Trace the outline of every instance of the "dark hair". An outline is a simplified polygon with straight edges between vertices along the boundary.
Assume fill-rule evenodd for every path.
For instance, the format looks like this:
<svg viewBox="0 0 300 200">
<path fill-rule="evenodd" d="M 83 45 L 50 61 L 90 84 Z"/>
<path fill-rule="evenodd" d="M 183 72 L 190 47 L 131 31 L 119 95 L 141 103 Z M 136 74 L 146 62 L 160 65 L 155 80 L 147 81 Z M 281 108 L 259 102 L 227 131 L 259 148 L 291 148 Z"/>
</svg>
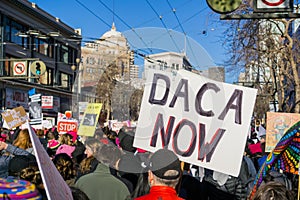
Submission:
<svg viewBox="0 0 300 200">
<path fill-rule="evenodd" d="M 73 187 L 71 186 L 70 188 L 72 193 L 73 199 L 74 200 L 89 200 L 88 196 L 81 190 L 79 188 Z"/>
<path fill-rule="evenodd" d="M 269 199 L 276 200 L 292 200 L 295 198 L 290 190 L 287 190 L 286 186 L 278 182 L 272 181 L 260 186 L 256 192 L 253 198 L 253 200 L 271 200 Z"/>
<path fill-rule="evenodd" d="M 148 194 L 150 190 L 150 187 L 148 181 L 148 173 L 144 173 L 140 174 L 140 175 L 138 179 L 137 185 L 132 193 L 131 197 L 134 199 L 141 196 Z"/>
<path fill-rule="evenodd" d="M 121 155 L 121 151 L 115 146 L 109 144 L 107 145 L 103 145 L 99 150 L 94 156 L 97 160 L 103 164 L 108 165 L 106 166 L 114 167 L 117 161 L 120 159 Z"/>
<path fill-rule="evenodd" d="M 38 187 L 39 187 L 39 185 L 43 183 L 42 179 L 38 166 L 30 166 L 24 169 L 20 172 L 20 178 L 28 181 L 34 184 Z"/>
<path fill-rule="evenodd" d="M 48 130 L 46 134 L 45 135 L 46 138 L 49 139 L 53 139 L 58 140 L 59 136 L 58 132 L 57 132 L 55 128 L 55 131 Z"/>
<path fill-rule="evenodd" d="M 65 153 L 62 153 L 58 154 L 54 157 L 53 162 L 59 172 L 63 178 L 65 180 L 69 180 L 75 178 L 76 173 L 73 160 L 72 159 L 69 155 Z"/>
<path fill-rule="evenodd" d="M 9 163 L 8 164 L 8 172 L 9 176 L 12 176 L 19 177 L 22 170 L 31 166 L 36 166 L 38 165 L 36 159 L 34 155 L 30 154 L 28 155 L 16 155 L 10 159 Z"/>
</svg>

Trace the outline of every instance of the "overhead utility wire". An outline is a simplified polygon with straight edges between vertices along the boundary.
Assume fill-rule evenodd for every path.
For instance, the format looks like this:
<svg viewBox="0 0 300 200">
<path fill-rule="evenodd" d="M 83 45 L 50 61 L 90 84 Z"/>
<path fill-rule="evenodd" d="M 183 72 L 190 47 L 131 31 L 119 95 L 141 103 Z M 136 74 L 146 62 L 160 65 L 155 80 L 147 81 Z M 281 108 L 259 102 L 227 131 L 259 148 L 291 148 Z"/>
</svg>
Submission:
<svg viewBox="0 0 300 200">
<path fill-rule="evenodd" d="M 192 48 L 190 43 L 188 39 L 185 31 L 176 13 L 176 9 L 174 8 L 173 7 L 170 3 L 169 0 L 167 0 L 167 2 L 170 8 L 173 12 L 173 14 L 174 14 L 177 21 L 181 29 L 184 34 L 186 42 L 187 42 L 193 56 L 195 60 L 198 67 L 199 67 L 199 62 L 198 64 L 197 59 Z M 187 49 L 184 50 L 187 51 Z"/>
<path fill-rule="evenodd" d="M 150 3 L 148 0 L 146 0 L 146 1 L 151 8 L 159 18 L 164 27 L 168 33 L 172 41 L 176 47 L 178 52 L 180 52 L 180 50 L 174 39 L 170 33 L 170 32 L 167 27 L 162 18 L 162 15 L 161 17 Z"/>
<path fill-rule="evenodd" d="M 111 27 L 111 25 L 110 25 L 98 16 L 93 12 L 86 6 L 79 1 L 78 0 L 74 0 L 76 1 L 82 6 L 90 12 L 105 24 L 109 27 Z M 132 47 L 136 49 L 138 49 L 133 45 L 131 44 Z M 96 38 L 96 40 L 99 40 L 99 38 Z M 151 50 L 150 50 L 151 52 L 153 51 Z"/>
<path fill-rule="evenodd" d="M 208 8 L 205 8 L 197 12 L 190 17 L 183 21 L 182 24 L 186 23 L 187 22 L 193 18 L 195 17 L 202 12 Z M 178 25 L 173 28 L 175 29 L 181 25 Z"/>
<path fill-rule="evenodd" d="M 91 10 L 86 6 L 79 1 L 80 0 L 74 0 L 78 3 L 92 14 L 106 25 L 109 27 L 111 27 L 111 25 L 110 25 L 97 15 Z"/>
<path fill-rule="evenodd" d="M 115 42 L 105 39 L 103 40 L 98 38 L 90 37 L 89 37 L 86 36 L 82 38 L 92 39 L 90 40 L 83 40 L 83 42 L 87 44 L 88 43 L 93 44 L 91 43 L 95 43 L 97 45 L 108 47 L 108 45 L 106 45 L 99 43 L 94 42 L 97 41 L 104 41 L 108 42 L 112 44 L 119 45 L 117 42 Z M 142 49 L 137 49 L 137 48 L 133 50 L 134 52 L 135 53 L 140 56 L 148 60 L 149 60 L 149 57 L 146 55 L 139 52 L 149 53 L 148 52 Z M 160 61 L 157 60 L 151 59 L 158 62 Z"/>
<path fill-rule="evenodd" d="M 131 30 L 135 33 L 145 46 L 148 50 L 149 49 L 150 52 L 152 52 L 152 48 L 151 50 L 142 38 L 134 29 L 134 28 L 129 25 L 120 17 L 112 10 L 105 4 L 100 0 L 97 1 L 100 3 L 112 13 L 124 24 Z"/>
<path fill-rule="evenodd" d="M 186 23 L 187 22 L 202 12 L 208 8 L 205 8 L 197 12 L 190 17 L 183 21 L 182 24 Z M 179 25 L 176 25 L 176 26 L 171 29 L 175 29 L 174 30 L 179 27 Z M 161 36 L 158 37 L 152 40 L 152 42 L 160 38 Z M 163 33 L 165 34 L 161 34 L 164 35 L 168 33 Z"/>
<path fill-rule="evenodd" d="M 152 18 L 143 22 L 136 26 L 139 27 L 144 26 L 144 25 L 149 23 L 150 22 L 154 21 L 157 17 L 156 16 Z M 191 1 L 193 0 L 188 0 L 190 1 L 187 1 L 180 5 L 178 6 L 181 8 L 185 7 L 186 5 L 187 4 Z M 167 12 L 163 13 L 163 15 L 166 13 L 166 14 L 170 12 L 169 11 Z"/>
</svg>

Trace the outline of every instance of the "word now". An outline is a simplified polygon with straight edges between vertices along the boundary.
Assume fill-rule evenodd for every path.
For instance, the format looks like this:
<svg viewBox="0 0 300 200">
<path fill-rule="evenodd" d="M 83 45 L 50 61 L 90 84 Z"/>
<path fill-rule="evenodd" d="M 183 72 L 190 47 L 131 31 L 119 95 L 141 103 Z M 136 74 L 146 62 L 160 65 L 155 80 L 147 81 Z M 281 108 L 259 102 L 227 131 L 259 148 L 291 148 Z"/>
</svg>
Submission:
<svg viewBox="0 0 300 200">
<path fill-rule="evenodd" d="M 198 145 L 197 151 L 198 151 L 198 160 L 203 161 L 206 157 L 206 162 L 210 162 L 212 156 L 219 142 L 225 133 L 225 129 L 217 129 L 209 143 L 205 143 L 206 130 L 205 129 L 205 124 L 199 123 L 199 134 L 197 134 L 197 129 L 195 124 L 187 119 L 183 119 L 178 123 L 173 132 L 174 123 L 176 117 L 170 116 L 165 130 L 164 125 L 163 116 L 160 112 L 157 116 L 152 135 L 150 142 L 150 146 L 156 147 L 157 140 L 159 134 L 161 137 L 162 147 L 168 146 L 172 135 L 172 143 L 173 149 L 175 153 L 184 157 L 188 157 L 192 155 L 195 150 L 197 145 Z M 180 134 L 187 134 L 180 132 L 185 125 L 190 128 L 192 136 L 189 142 L 189 146 L 184 150 L 180 150 L 178 147 L 179 140 L 178 139 Z M 198 136 L 198 144 L 196 142 Z"/>
</svg>

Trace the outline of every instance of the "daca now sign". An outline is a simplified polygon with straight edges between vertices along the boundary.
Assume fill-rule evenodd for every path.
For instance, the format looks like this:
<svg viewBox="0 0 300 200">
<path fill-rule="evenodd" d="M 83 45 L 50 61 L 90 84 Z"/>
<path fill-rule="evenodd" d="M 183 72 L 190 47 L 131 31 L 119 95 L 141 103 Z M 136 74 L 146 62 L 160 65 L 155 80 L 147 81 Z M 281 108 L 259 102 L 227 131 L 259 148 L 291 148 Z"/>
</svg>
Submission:
<svg viewBox="0 0 300 200">
<path fill-rule="evenodd" d="M 231 175 L 238 176 L 251 119 L 257 90 L 214 81 L 184 70 L 180 70 L 175 74 L 159 71 L 152 71 L 147 78 L 136 132 L 133 146 L 153 152 L 161 148 L 167 148 L 175 152 L 182 161 Z"/>
</svg>

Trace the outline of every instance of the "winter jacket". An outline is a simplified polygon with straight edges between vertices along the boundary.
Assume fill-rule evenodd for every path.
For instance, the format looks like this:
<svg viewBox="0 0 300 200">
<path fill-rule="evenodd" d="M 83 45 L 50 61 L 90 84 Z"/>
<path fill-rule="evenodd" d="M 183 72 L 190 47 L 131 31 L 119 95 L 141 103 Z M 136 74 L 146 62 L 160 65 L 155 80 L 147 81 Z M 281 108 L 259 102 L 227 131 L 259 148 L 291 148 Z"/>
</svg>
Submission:
<svg viewBox="0 0 300 200">
<path fill-rule="evenodd" d="M 171 187 L 165 186 L 152 186 L 150 189 L 150 193 L 146 195 L 136 198 L 134 199 L 137 200 L 183 200 L 182 198 L 178 197 L 175 189 Z"/>
<path fill-rule="evenodd" d="M 99 163 L 95 171 L 79 178 L 75 185 L 75 187 L 79 188 L 81 190 L 88 196 L 90 200 L 122 200 L 127 198 L 130 194 L 125 184 L 123 183 L 112 175 L 110 173 L 109 167 L 106 166 L 100 163 Z"/>
<path fill-rule="evenodd" d="M 10 144 L 9 143 L 5 151 L 2 152 L 0 159 L 0 178 L 6 178 L 8 175 L 8 168 L 9 162 L 13 157 L 13 155 L 27 155 L 31 154 L 25 150 L 18 148 Z M 7 155 L 5 154 L 3 154 L 6 150 L 6 152 L 11 153 Z"/>
</svg>

